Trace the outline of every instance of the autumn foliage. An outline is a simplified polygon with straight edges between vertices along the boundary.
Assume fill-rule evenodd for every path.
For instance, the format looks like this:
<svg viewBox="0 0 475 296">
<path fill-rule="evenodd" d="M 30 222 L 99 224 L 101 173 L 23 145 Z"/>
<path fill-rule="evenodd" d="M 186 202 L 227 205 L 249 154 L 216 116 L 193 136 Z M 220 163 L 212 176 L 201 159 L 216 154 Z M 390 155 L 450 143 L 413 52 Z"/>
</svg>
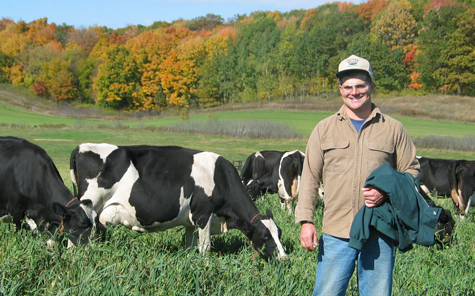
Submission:
<svg viewBox="0 0 475 296">
<path fill-rule="evenodd" d="M 270 11 L 258 11 L 224 21 L 220 16 L 211 14 L 189 20 L 179 19 L 171 23 L 158 21 L 149 26 L 135 25 L 114 29 L 103 27 L 75 28 L 66 24 L 49 23 L 46 17 L 27 23 L 23 21 L 15 22 L 6 16 L 0 20 L 0 82 L 24 86 L 39 96 L 56 102 L 87 103 L 104 107 L 130 111 L 143 110 L 161 111 L 170 108 L 204 108 L 235 102 L 293 100 L 304 97 L 326 95 L 336 89 L 335 73 L 341 59 L 353 54 L 368 58 L 373 66 L 378 90 L 382 92 L 445 93 L 475 96 L 475 3 L 467 0 L 368 0 L 358 5 L 348 1 L 335 1 L 307 10 L 296 9 L 288 12 Z"/>
</svg>

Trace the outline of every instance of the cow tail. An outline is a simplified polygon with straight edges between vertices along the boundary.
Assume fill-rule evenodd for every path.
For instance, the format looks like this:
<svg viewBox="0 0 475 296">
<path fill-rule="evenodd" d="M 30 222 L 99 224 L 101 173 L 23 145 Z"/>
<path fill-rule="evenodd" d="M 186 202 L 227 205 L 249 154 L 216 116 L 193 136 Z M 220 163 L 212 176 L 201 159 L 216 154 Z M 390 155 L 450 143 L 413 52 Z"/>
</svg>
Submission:
<svg viewBox="0 0 475 296">
<path fill-rule="evenodd" d="M 458 183 L 457 172 L 457 168 L 459 165 L 459 161 L 457 161 L 453 164 L 452 173 L 452 184 L 453 182 L 452 190 L 451 195 L 452 193 L 452 198 L 454 199 L 456 198 L 459 203 L 461 199 L 458 192 Z"/>
<path fill-rule="evenodd" d="M 302 155 L 302 153 L 298 150 L 297 149 L 299 159 L 298 164 L 298 175 L 300 176 L 302 175 L 304 159 L 304 155 Z"/>
<path fill-rule="evenodd" d="M 75 197 L 78 197 L 77 180 L 76 171 L 77 173 L 76 166 L 76 158 L 78 151 L 79 148 L 78 147 L 73 150 L 73 151 L 70 158 L 70 174 L 73 187 L 73 193 Z"/>
</svg>

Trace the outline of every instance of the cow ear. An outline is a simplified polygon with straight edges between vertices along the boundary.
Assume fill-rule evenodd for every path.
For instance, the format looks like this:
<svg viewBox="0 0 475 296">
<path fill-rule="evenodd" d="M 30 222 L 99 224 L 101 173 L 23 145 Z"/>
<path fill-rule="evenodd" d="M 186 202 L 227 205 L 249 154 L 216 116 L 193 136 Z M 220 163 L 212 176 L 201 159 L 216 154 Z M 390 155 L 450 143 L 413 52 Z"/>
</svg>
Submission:
<svg viewBox="0 0 475 296">
<path fill-rule="evenodd" d="M 270 209 L 268 209 L 266 210 L 266 214 L 269 218 L 273 219 L 273 215 Z"/>
<path fill-rule="evenodd" d="M 64 216 L 67 212 L 67 208 L 59 203 L 55 202 L 52 204 L 52 208 L 55 214 L 56 213 L 57 215 Z"/>
</svg>

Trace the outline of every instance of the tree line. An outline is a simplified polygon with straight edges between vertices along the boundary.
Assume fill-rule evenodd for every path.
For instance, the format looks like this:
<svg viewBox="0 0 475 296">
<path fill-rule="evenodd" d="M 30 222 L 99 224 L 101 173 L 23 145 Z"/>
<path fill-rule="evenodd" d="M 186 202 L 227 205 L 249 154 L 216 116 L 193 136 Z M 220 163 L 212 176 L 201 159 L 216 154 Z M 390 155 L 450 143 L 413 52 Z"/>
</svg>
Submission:
<svg viewBox="0 0 475 296">
<path fill-rule="evenodd" d="M 170 23 L 158 21 L 149 26 L 133 25 L 117 29 L 96 26 L 78 28 L 65 24 L 58 25 L 43 18 L 28 23 L 4 17 L 0 20 L 0 82 L 27 87 L 37 95 L 54 101 L 98 106 L 129 111 L 142 110 L 161 111 L 171 108 L 204 108 L 235 102 L 293 100 L 299 98 L 325 95 L 336 90 L 337 84 L 335 77 L 339 62 L 351 54 L 362 56 L 371 61 L 375 74 L 375 82 L 380 93 L 417 94 L 437 93 L 475 96 L 475 0 L 370 0 L 358 5 L 348 2 L 334 2 L 306 10 L 294 10 L 284 13 L 277 11 L 257 11 L 250 14 L 238 15 L 225 21 L 220 15 L 209 14 L 189 20 L 179 19 Z"/>
</svg>

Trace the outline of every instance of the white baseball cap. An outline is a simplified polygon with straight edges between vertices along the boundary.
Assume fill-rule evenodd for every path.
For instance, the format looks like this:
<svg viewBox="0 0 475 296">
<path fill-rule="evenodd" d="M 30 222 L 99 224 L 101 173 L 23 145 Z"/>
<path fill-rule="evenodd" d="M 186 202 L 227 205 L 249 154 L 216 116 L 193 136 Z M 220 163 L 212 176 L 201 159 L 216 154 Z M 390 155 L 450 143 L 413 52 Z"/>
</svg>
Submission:
<svg viewBox="0 0 475 296">
<path fill-rule="evenodd" d="M 373 71 L 371 66 L 368 60 L 365 59 L 355 55 L 351 55 L 351 56 L 344 60 L 339 64 L 339 66 L 337 74 L 336 73 L 337 78 L 340 78 L 344 73 L 345 72 L 353 70 L 359 70 L 364 71 L 368 73 L 371 79 L 371 81 L 374 81 Z"/>
</svg>

